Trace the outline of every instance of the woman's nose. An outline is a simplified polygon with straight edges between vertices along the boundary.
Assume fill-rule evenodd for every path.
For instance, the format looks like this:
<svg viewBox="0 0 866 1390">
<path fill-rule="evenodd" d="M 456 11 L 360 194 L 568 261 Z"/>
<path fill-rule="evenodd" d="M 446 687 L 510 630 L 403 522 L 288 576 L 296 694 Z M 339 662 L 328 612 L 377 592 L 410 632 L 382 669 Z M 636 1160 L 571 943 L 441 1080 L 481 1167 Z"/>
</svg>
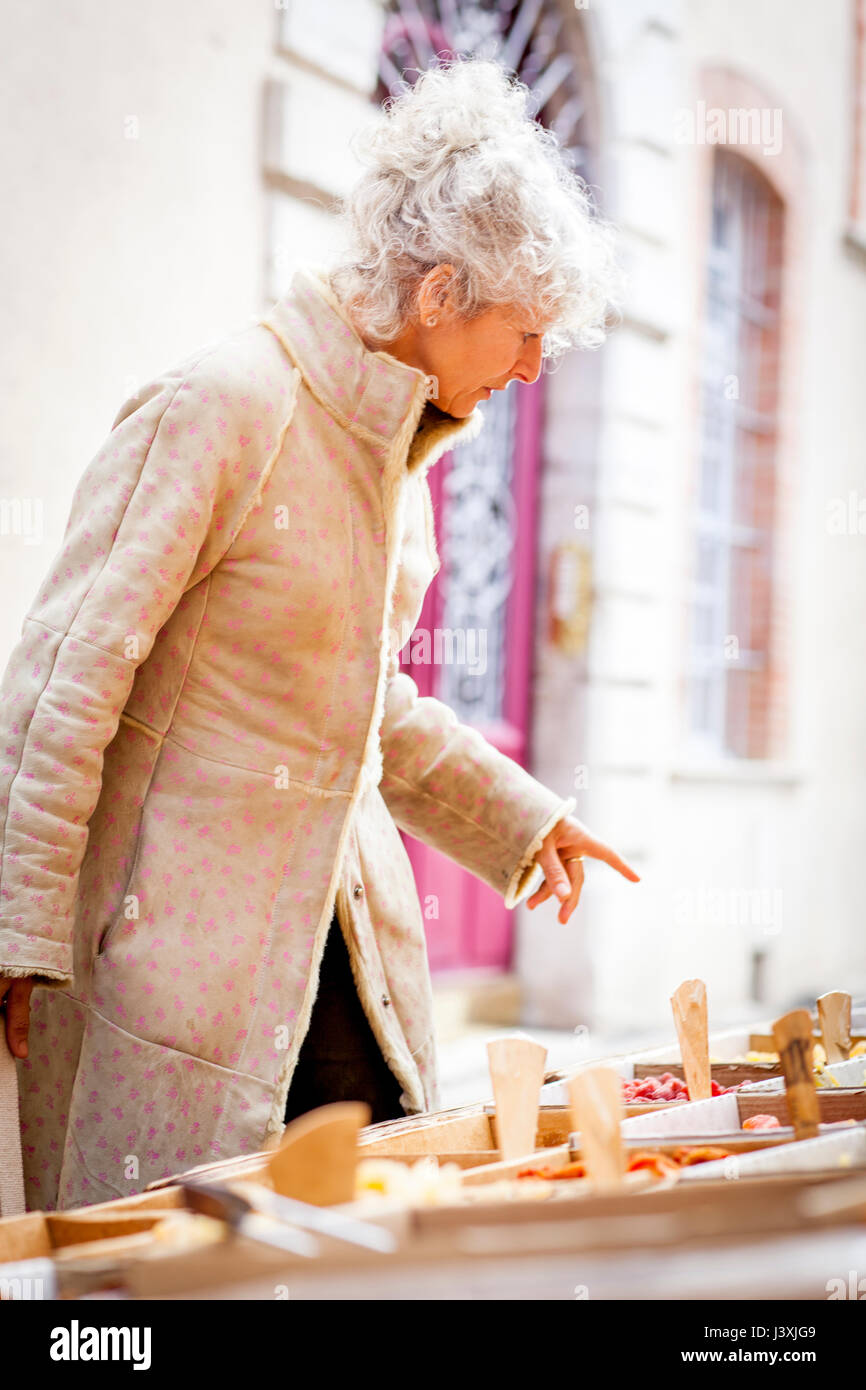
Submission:
<svg viewBox="0 0 866 1390">
<path fill-rule="evenodd" d="M 526 384 L 532 384 L 537 380 L 540 373 L 542 360 L 542 341 L 540 337 L 531 339 L 524 345 L 513 374 Z"/>
</svg>

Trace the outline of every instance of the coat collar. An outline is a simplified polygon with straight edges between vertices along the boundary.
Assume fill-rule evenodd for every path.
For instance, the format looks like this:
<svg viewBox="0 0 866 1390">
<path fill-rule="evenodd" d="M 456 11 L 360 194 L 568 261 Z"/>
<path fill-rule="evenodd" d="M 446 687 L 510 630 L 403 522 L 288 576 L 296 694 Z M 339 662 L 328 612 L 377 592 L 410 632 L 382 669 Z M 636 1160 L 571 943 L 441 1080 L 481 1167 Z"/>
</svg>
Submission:
<svg viewBox="0 0 866 1390">
<path fill-rule="evenodd" d="M 327 268 L 307 261 L 296 269 L 288 289 L 261 320 L 276 336 L 295 363 L 312 393 L 345 428 L 368 439 L 383 460 L 393 446 L 404 452 L 407 471 L 426 471 L 446 450 L 477 435 L 485 419 L 478 407 L 467 418 L 458 420 L 439 410 L 427 397 L 429 379 L 419 370 L 382 351 L 370 351 L 359 337 L 330 286 Z"/>
</svg>

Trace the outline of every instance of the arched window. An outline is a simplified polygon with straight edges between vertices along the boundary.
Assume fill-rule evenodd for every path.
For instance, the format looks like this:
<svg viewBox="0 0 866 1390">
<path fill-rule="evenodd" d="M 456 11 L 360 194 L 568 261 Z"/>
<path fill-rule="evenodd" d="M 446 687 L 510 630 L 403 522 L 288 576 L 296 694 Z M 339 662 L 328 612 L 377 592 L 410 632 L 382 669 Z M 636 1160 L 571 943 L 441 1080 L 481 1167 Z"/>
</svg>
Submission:
<svg viewBox="0 0 866 1390">
<path fill-rule="evenodd" d="M 690 634 L 690 724 L 692 734 L 709 753 L 742 758 L 769 757 L 773 695 L 773 521 L 775 512 L 780 342 L 780 291 L 783 261 L 784 207 L 781 199 L 751 161 L 721 147 L 714 152 L 711 229 L 707 250 L 701 373 L 700 451 L 695 510 L 696 543 Z"/>
<path fill-rule="evenodd" d="M 582 28 L 573 8 L 555 0 L 388 0 L 379 63 L 379 84 L 374 98 L 381 102 L 438 60 L 471 55 L 493 59 L 518 76 L 532 91 L 536 118 L 557 135 L 577 171 L 591 183 L 591 152 L 597 144 L 593 110 L 589 101 L 589 62 Z"/>
</svg>

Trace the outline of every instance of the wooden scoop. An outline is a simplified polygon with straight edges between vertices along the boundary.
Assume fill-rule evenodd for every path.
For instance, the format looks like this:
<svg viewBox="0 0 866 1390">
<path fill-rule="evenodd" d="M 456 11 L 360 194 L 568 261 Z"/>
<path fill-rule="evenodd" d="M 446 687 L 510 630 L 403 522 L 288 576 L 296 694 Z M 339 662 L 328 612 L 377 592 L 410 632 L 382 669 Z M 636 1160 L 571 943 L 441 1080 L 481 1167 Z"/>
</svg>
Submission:
<svg viewBox="0 0 866 1390">
<path fill-rule="evenodd" d="M 799 1008 L 781 1017 L 772 1024 L 773 1038 L 780 1058 L 785 1080 L 787 1104 L 796 1140 L 817 1137 L 820 1119 L 818 1101 L 813 1072 L 813 1041 L 812 1018 L 807 1010 Z"/>
<path fill-rule="evenodd" d="M 824 1049 L 829 1063 L 847 1060 L 851 1049 L 851 1020 L 852 1002 L 851 995 L 840 991 L 831 991 L 820 996 L 817 1000 L 818 1015 Z"/>
<path fill-rule="evenodd" d="M 679 1042 L 684 1074 L 690 1100 L 708 1099 L 712 1095 L 709 1053 L 706 985 L 701 979 L 684 981 L 671 997 L 672 1010 Z"/>
<path fill-rule="evenodd" d="M 287 1124 L 280 1146 L 269 1158 L 266 1169 L 274 1189 L 279 1195 L 319 1206 L 328 1206 L 354 1199 L 358 1131 L 370 1122 L 370 1106 L 360 1102 L 342 1102 L 321 1107 Z"/>
<path fill-rule="evenodd" d="M 538 1121 L 539 1098 L 547 1055 L 547 1049 L 528 1038 L 514 1036 L 491 1041 L 487 1044 L 488 1062 L 496 1107 L 495 1122 L 497 1145 L 502 1161 L 534 1153 Z"/>
<path fill-rule="evenodd" d="M 568 1085 L 572 1125 L 580 1134 L 581 1156 L 586 1165 L 587 1176 L 600 1187 L 613 1187 L 622 1183 L 625 1175 L 625 1160 L 620 1127 L 623 1116 L 622 1081 L 620 1076 L 610 1068 L 596 1067 L 580 1072 L 571 1078 Z"/>
</svg>

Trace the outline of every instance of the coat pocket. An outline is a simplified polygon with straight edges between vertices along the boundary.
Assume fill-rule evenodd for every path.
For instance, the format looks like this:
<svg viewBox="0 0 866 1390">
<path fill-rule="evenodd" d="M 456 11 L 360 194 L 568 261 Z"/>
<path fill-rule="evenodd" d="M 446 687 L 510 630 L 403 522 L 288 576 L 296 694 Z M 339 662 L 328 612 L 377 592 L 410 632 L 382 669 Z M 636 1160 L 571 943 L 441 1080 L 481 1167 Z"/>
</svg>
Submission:
<svg viewBox="0 0 866 1390">
<path fill-rule="evenodd" d="M 137 838 L 131 867 L 122 892 L 117 909 L 105 925 L 100 936 L 95 954 L 97 958 L 102 956 L 114 935 L 119 924 L 126 920 L 125 913 L 127 899 L 130 895 L 128 891 L 137 870 L 143 839 L 141 832 L 141 824 L 139 824 L 139 832 Z"/>
<path fill-rule="evenodd" d="M 176 1049 L 152 1043 L 113 1024 L 95 1011 L 89 1009 L 71 1098 L 59 1189 L 59 1205 L 65 1208 L 138 1193 L 151 1182 L 215 1159 L 256 1152 L 261 1147 L 270 1113 L 273 1087 L 257 1078 L 209 1063 Z"/>
</svg>

